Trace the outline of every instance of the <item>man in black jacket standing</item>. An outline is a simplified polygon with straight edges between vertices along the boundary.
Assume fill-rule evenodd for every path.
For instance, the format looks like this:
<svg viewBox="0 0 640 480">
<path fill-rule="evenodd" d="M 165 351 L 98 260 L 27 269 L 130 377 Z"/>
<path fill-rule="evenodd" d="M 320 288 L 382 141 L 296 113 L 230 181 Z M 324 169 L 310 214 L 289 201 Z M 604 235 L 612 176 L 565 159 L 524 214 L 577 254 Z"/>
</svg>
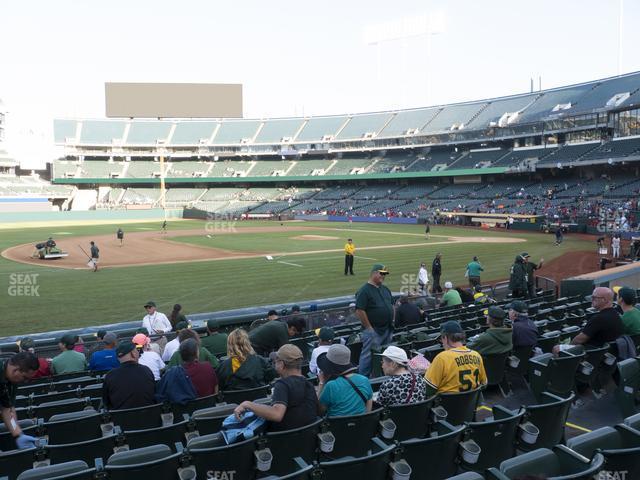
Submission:
<svg viewBox="0 0 640 480">
<path fill-rule="evenodd" d="M 433 284 L 432 291 L 434 294 L 443 292 L 440 284 L 440 279 L 442 271 L 441 260 L 442 254 L 437 252 L 435 259 L 433 260 L 432 267 Z"/>
</svg>

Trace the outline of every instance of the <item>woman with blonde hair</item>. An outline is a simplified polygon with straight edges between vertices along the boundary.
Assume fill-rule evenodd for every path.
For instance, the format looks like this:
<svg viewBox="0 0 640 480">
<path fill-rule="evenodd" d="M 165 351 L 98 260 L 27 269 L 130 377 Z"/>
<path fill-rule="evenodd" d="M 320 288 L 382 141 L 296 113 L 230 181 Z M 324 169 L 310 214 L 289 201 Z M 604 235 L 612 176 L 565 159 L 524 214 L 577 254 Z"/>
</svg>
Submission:
<svg viewBox="0 0 640 480">
<path fill-rule="evenodd" d="M 228 335 L 227 342 L 227 350 L 228 358 L 224 359 L 216 372 L 218 377 L 220 390 L 238 390 L 261 387 L 267 384 L 275 378 L 276 372 L 270 364 L 268 360 L 256 354 L 251 345 L 247 332 L 242 327 L 234 330 Z"/>
</svg>

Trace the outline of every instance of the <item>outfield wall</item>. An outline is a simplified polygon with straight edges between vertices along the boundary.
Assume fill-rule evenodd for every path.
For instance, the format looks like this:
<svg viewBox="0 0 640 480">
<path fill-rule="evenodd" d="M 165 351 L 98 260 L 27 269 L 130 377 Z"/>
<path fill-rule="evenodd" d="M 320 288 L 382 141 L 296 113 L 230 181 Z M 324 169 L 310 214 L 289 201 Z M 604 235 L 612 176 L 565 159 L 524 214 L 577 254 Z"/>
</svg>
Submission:
<svg viewBox="0 0 640 480">
<path fill-rule="evenodd" d="M 84 221 L 98 222 L 99 221 L 111 221 L 124 220 L 128 221 L 143 220 L 158 220 L 164 218 L 165 212 L 161 209 L 149 209 L 147 210 L 101 210 L 79 211 L 60 211 L 38 212 L 0 212 L 0 224 L 39 222 L 66 223 L 78 223 Z M 182 218 L 182 209 L 175 209 L 166 211 L 167 218 Z"/>
<path fill-rule="evenodd" d="M 294 220 L 318 221 L 341 222 L 347 222 L 351 219 L 353 222 L 368 223 L 378 223 L 401 224 L 418 224 L 418 218 L 396 217 L 380 217 L 358 216 L 353 216 L 349 217 L 345 216 L 325 215 L 295 215 Z"/>
</svg>

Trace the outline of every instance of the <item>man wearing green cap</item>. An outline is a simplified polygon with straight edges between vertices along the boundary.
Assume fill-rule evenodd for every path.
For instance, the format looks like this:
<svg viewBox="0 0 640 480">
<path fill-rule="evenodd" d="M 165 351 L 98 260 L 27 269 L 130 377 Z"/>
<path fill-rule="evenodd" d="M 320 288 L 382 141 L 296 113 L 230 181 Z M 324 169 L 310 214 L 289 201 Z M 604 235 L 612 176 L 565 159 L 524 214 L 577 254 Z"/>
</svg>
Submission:
<svg viewBox="0 0 640 480">
<path fill-rule="evenodd" d="M 542 268 L 544 260 L 541 256 L 540 261 L 538 265 L 530 260 L 530 256 L 527 252 L 523 252 L 521 255 L 524 261 L 524 266 L 527 277 L 527 289 L 529 298 L 535 298 L 536 294 L 535 283 L 535 276 L 534 274 L 535 270 Z"/>
<path fill-rule="evenodd" d="M 76 336 L 72 334 L 65 334 L 58 342 L 61 353 L 52 359 L 51 368 L 52 373 L 56 375 L 81 371 L 86 370 L 87 366 L 87 361 L 85 355 L 74 350 L 74 348 L 76 341 Z"/>
<path fill-rule="evenodd" d="M 634 289 L 624 286 L 618 292 L 618 297 L 617 302 L 623 312 L 621 319 L 624 325 L 624 333 L 627 335 L 640 335 L 640 311 L 635 306 L 637 299 L 636 291 Z"/>
<path fill-rule="evenodd" d="M 512 329 L 504 326 L 504 321 L 506 314 L 499 306 L 490 306 L 487 312 L 487 324 L 489 328 L 474 340 L 470 340 L 467 344 L 469 348 L 476 351 L 482 355 L 486 355 L 501 354 L 512 350 Z"/>
<path fill-rule="evenodd" d="M 464 392 L 475 389 L 487 383 L 487 378 L 481 354 L 464 346 L 466 336 L 460 324 L 456 321 L 451 320 L 441 324 L 441 340 L 444 350 L 436 356 L 425 374 L 425 379 L 427 383 L 427 396 L 429 397 L 437 393 L 458 392 Z"/>
<path fill-rule="evenodd" d="M 201 338 L 201 346 L 205 348 L 213 355 L 226 355 L 227 351 L 227 334 L 219 331 L 218 321 L 214 320 L 207 320 L 207 336 Z"/>
<path fill-rule="evenodd" d="M 390 343 L 393 331 L 394 314 L 393 297 L 390 290 L 383 283 L 385 278 L 389 271 L 383 264 L 375 264 L 372 268 L 369 280 L 356 292 L 356 314 L 361 322 L 362 326 L 361 336 L 363 345 L 359 365 L 359 373 L 365 376 L 369 376 L 371 372 L 371 349 Z"/>
</svg>

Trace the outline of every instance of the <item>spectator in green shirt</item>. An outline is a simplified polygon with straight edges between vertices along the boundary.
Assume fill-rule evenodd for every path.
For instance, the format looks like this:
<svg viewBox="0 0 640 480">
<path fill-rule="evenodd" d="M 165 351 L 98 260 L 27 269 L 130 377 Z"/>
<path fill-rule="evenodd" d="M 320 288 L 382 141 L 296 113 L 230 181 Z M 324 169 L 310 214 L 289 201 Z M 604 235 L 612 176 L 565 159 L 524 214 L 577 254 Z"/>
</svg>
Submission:
<svg viewBox="0 0 640 480">
<path fill-rule="evenodd" d="M 468 278 L 470 287 L 473 289 L 476 285 L 480 285 L 481 282 L 480 277 L 483 268 L 480 263 L 477 256 L 474 256 L 471 262 L 467 265 L 466 270 L 466 274 Z"/>
<path fill-rule="evenodd" d="M 637 296 L 635 290 L 629 287 L 622 287 L 618 292 L 618 304 L 621 308 L 623 312 L 621 319 L 624 325 L 624 334 L 629 335 L 636 335 L 640 334 L 640 311 L 635 306 L 637 300 Z"/>
<path fill-rule="evenodd" d="M 476 351 L 482 355 L 488 355 L 501 354 L 512 350 L 512 329 L 504 326 L 504 320 L 506 316 L 506 312 L 498 306 L 492 306 L 488 308 L 487 317 L 487 324 L 489 327 L 485 332 L 469 340 L 467 347 Z"/>
<path fill-rule="evenodd" d="M 458 291 L 453 288 L 452 282 L 448 281 L 444 283 L 444 293 L 440 303 L 440 307 L 461 305 L 462 301 L 461 297 Z"/>
<path fill-rule="evenodd" d="M 207 323 L 207 336 L 201 338 L 201 345 L 209 351 L 213 355 L 221 355 L 223 356 L 227 354 L 227 342 L 228 334 L 219 331 L 218 323 L 214 320 L 209 320 Z"/>
<path fill-rule="evenodd" d="M 85 355 L 74 350 L 74 348 L 76 341 L 76 336 L 72 334 L 65 334 L 58 342 L 61 353 L 52 359 L 51 369 L 52 373 L 56 375 L 76 372 L 86 370 L 87 366 L 87 361 Z"/>
<path fill-rule="evenodd" d="M 249 339 L 256 354 L 267 357 L 273 352 L 277 351 L 282 345 L 289 343 L 289 338 L 302 333 L 306 328 L 306 322 L 304 318 L 298 316 L 287 319 L 286 323 L 280 320 L 271 320 L 249 332 Z"/>
<path fill-rule="evenodd" d="M 378 348 L 391 342 L 395 312 L 392 293 L 383 283 L 385 278 L 389 273 L 388 269 L 382 264 L 374 264 L 369 279 L 356 293 L 356 313 L 362 324 L 361 338 L 363 343 L 359 365 L 359 374 L 369 376 L 372 370 L 371 361 L 372 348 Z"/>
</svg>

